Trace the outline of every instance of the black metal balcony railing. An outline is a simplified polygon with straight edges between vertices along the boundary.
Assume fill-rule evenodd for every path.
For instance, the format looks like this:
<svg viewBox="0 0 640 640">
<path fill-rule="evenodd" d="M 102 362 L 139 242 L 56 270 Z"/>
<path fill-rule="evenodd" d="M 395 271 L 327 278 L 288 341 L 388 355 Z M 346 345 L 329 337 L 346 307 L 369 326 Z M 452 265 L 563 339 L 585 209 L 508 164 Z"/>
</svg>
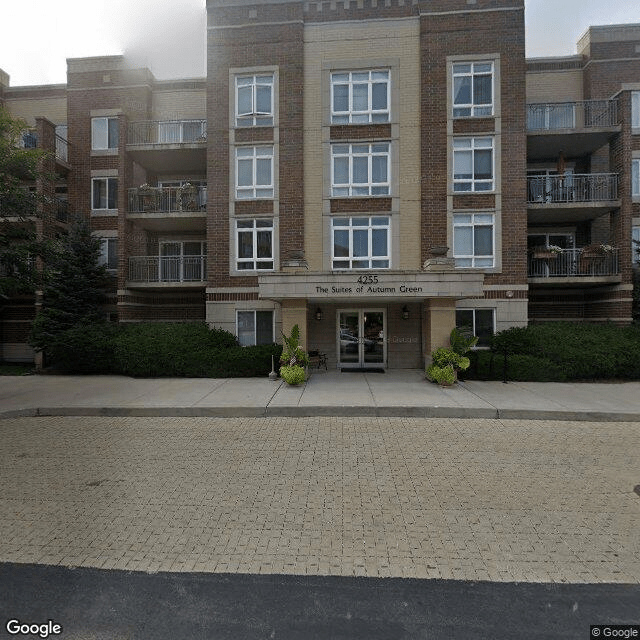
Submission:
<svg viewBox="0 0 640 640">
<path fill-rule="evenodd" d="M 604 173 L 600 174 L 572 174 L 549 176 L 528 176 L 527 180 L 528 186 L 528 200 L 529 204 L 610 202 L 618 199 L 618 175 L 611 173 Z"/>
<path fill-rule="evenodd" d="M 550 253 L 545 257 L 541 257 L 541 253 L 534 252 L 529 256 L 528 265 L 528 277 L 533 278 L 578 277 L 612 276 L 619 274 L 619 252 L 618 248 L 612 248 L 608 251 L 592 252 L 587 248 L 576 248 L 574 249 L 565 249 L 558 253 Z"/>
<path fill-rule="evenodd" d="M 58 221 L 66 223 L 69 219 L 69 206 L 67 201 L 59 198 L 55 198 L 54 203 L 56 218 Z"/>
<path fill-rule="evenodd" d="M 143 121 L 130 123 L 128 134 L 128 143 L 136 145 L 150 145 L 195 143 L 206 142 L 206 134 L 207 124 L 206 120 L 177 120 L 173 121 Z"/>
<path fill-rule="evenodd" d="M 616 126 L 618 122 L 618 106 L 616 100 L 591 100 L 587 101 L 527 104 L 527 127 L 529 131 L 594 128 L 604 128 Z"/>
<path fill-rule="evenodd" d="M 130 282 L 151 283 L 170 283 L 193 282 L 203 282 L 206 277 L 206 255 L 195 255 L 193 256 L 135 256 L 129 258 L 129 278 Z"/>
<path fill-rule="evenodd" d="M 55 157 L 65 162 L 68 162 L 68 141 L 61 136 L 56 134 L 55 139 Z"/>
<path fill-rule="evenodd" d="M 193 186 L 191 187 L 157 187 L 135 188 L 128 190 L 128 211 L 132 213 L 155 212 L 163 213 L 205 211 L 207 199 L 207 188 L 203 186 Z"/>
</svg>

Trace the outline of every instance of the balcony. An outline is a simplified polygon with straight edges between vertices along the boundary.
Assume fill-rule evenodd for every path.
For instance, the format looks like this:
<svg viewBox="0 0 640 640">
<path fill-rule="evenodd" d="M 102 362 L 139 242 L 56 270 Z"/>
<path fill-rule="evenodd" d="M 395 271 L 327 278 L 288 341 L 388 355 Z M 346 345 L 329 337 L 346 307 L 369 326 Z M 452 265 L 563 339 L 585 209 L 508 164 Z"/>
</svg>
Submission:
<svg viewBox="0 0 640 640">
<path fill-rule="evenodd" d="M 532 175 L 527 177 L 528 220 L 530 224 L 541 224 L 555 221 L 576 222 L 592 219 L 620 206 L 618 198 L 618 174 L 608 173 L 594 174 Z"/>
<path fill-rule="evenodd" d="M 619 249 L 600 245 L 592 245 L 587 247 L 570 249 L 564 249 L 556 253 L 551 252 L 542 247 L 532 250 L 528 259 L 528 276 L 530 284 L 541 284 L 591 286 L 605 284 L 616 283 L 621 281 L 619 266 Z"/>
<path fill-rule="evenodd" d="M 128 219 L 134 219 L 142 226 L 147 229 L 158 231 L 177 229 L 185 231 L 204 230 L 206 225 L 206 213 L 207 191 L 206 186 L 186 186 L 180 187 L 143 187 L 128 189 Z"/>
<path fill-rule="evenodd" d="M 618 104 L 616 100 L 591 100 L 587 101 L 527 104 L 527 153 L 529 161 L 542 161 L 555 160 L 559 155 L 560 151 L 564 151 L 567 157 L 578 157 L 593 153 L 607 143 L 613 134 L 620 131 L 618 116 Z"/>
<path fill-rule="evenodd" d="M 170 121 L 144 121 L 130 123 L 128 131 L 127 149 L 134 160 L 154 173 L 180 172 L 197 172 L 204 173 L 206 166 L 206 136 L 207 124 L 206 120 L 172 120 Z"/>
<path fill-rule="evenodd" d="M 203 286 L 206 281 L 206 255 L 195 255 L 191 256 L 133 256 L 129 258 L 129 271 L 128 286 L 172 287 L 179 286 Z"/>
</svg>

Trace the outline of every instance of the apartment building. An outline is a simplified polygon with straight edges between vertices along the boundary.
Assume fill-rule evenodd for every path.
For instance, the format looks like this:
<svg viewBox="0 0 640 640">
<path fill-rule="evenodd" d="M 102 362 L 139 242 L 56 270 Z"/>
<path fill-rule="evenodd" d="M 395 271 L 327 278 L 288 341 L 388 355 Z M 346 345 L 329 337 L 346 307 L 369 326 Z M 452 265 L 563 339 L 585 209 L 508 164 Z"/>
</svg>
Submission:
<svg viewBox="0 0 640 640">
<path fill-rule="evenodd" d="M 54 145 L 44 129 L 69 141 L 56 192 L 68 202 L 69 212 L 88 217 L 104 246 L 103 259 L 114 273 L 114 299 L 108 311 L 119 322 L 204 320 L 235 333 L 242 344 L 271 343 L 298 323 L 305 347 L 326 354 L 330 368 L 410 368 L 423 366 L 433 349 L 446 344 L 452 326 L 470 326 L 484 343 L 495 330 L 549 320 L 631 322 L 632 237 L 640 230 L 640 25 L 591 27 L 579 41 L 576 56 L 526 60 L 523 0 L 260 0 L 207 0 L 207 78 L 161 81 L 119 56 L 69 60 L 66 86 L 11 87 L 7 75 L 0 75 L 0 101 L 35 127 L 38 144 Z M 30 357 L 22 337 L 30 319 L 24 304 L 20 316 L 3 315 L 3 358 Z"/>
</svg>

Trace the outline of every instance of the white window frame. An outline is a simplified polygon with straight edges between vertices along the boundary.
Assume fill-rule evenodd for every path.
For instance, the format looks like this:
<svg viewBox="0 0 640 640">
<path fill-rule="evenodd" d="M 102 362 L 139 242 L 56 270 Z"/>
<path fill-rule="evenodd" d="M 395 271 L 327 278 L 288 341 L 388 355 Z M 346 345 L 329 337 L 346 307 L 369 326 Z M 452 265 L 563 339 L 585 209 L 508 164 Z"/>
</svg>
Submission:
<svg viewBox="0 0 640 640">
<path fill-rule="evenodd" d="M 175 239 L 167 238 L 159 241 L 158 255 L 159 277 L 159 282 L 202 282 L 206 280 L 207 248 L 207 242 L 203 240 L 193 239 Z M 172 244 L 180 246 L 180 254 L 175 254 L 163 255 L 163 246 Z M 185 254 L 185 244 L 200 244 L 200 254 Z M 188 266 L 185 270 L 185 258 L 197 259 L 193 264 L 198 266 L 197 270 Z M 199 271 L 199 278 L 187 277 L 190 272 L 190 268 L 195 275 Z M 175 274 L 175 277 L 169 277 L 165 274 Z M 172 266 L 171 258 L 177 262 Z"/>
<path fill-rule="evenodd" d="M 262 272 L 275 271 L 275 228 L 273 218 L 236 218 L 235 223 L 235 269 L 240 273 Z M 271 256 L 258 258 L 258 244 L 257 233 L 268 231 L 271 233 Z M 247 234 L 251 233 L 252 239 L 252 256 L 249 258 L 240 258 L 240 249 L 239 234 L 242 233 Z M 252 265 L 252 268 L 241 268 L 240 264 Z M 252 223 L 251 227 L 241 227 L 240 224 L 246 224 Z M 259 267 L 259 265 L 268 265 L 270 262 L 270 266 Z M 261 222 L 261 226 L 257 225 Z"/>
<path fill-rule="evenodd" d="M 108 176 L 103 177 L 96 177 L 92 178 L 91 187 L 91 206 L 93 211 L 113 211 L 118 209 L 118 177 Z M 106 207 L 95 206 L 95 182 L 104 181 L 106 190 Z M 110 181 L 116 181 L 116 200 L 113 207 L 109 207 L 109 185 Z"/>
<path fill-rule="evenodd" d="M 237 146 L 235 154 L 235 167 L 236 199 L 273 199 L 274 195 L 274 146 Z M 245 162 L 250 159 L 252 163 L 251 171 L 252 175 L 252 181 L 250 185 L 239 185 L 239 179 L 240 175 L 239 168 L 241 162 Z M 266 158 L 270 163 L 270 182 L 267 184 L 258 184 L 257 169 L 259 161 L 264 161 Z"/>
<path fill-rule="evenodd" d="M 274 126 L 274 96 L 275 78 L 274 73 L 266 73 L 258 73 L 247 75 L 241 74 L 235 76 L 235 115 L 236 127 L 263 126 Z M 251 93 L 252 111 L 245 113 L 239 113 L 239 91 L 241 87 L 251 87 Z M 270 87 L 270 107 L 268 112 L 262 112 L 258 110 L 257 99 L 258 87 Z"/>
<path fill-rule="evenodd" d="M 341 71 L 335 71 L 331 73 L 331 124 L 355 124 L 386 123 L 390 122 L 390 94 L 391 86 L 389 69 L 372 70 L 364 69 L 363 70 Z M 367 84 L 367 108 L 363 110 L 354 110 L 354 85 L 362 85 Z M 346 111 L 335 111 L 335 87 L 348 86 L 348 107 Z M 382 109 L 373 109 L 373 87 L 378 84 L 386 86 L 386 106 Z M 356 77 L 367 75 L 366 79 Z"/>
<path fill-rule="evenodd" d="M 98 258 L 98 265 L 100 266 L 104 265 L 109 272 L 115 272 L 118 268 L 118 237 L 105 237 L 99 236 L 100 244 L 100 254 Z M 111 243 L 115 244 L 115 266 L 109 266 L 109 247 Z"/>
<path fill-rule="evenodd" d="M 632 187 L 632 197 L 640 197 L 640 158 L 633 158 L 631 167 Z"/>
<path fill-rule="evenodd" d="M 391 183 L 390 179 L 391 165 L 391 142 L 377 142 L 375 143 L 336 143 L 331 145 L 331 196 L 340 198 L 357 196 L 372 197 L 388 197 L 391 193 Z M 354 160 L 362 158 L 367 158 L 367 182 L 359 183 L 354 182 Z M 382 157 L 386 158 L 386 180 L 378 182 L 373 182 L 373 159 Z M 335 172 L 336 159 L 348 159 L 348 183 L 336 183 Z"/>
<path fill-rule="evenodd" d="M 453 191 L 457 193 L 487 193 L 495 191 L 495 136 L 461 136 L 453 138 L 452 169 Z M 491 155 L 491 178 L 476 178 L 475 169 L 475 160 L 476 152 L 482 152 L 490 149 Z M 456 157 L 463 153 L 469 153 L 471 157 L 471 164 L 472 172 L 470 178 L 456 178 Z M 468 189 L 462 188 L 468 184 Z"/>
<path fill-rule="evenodd" d="M 456 262 L 456 267 L 463 268 L 475 268 L 490 269 L 495 267 L 495 214 L 487 212 L 458 212 L 453 214 L 453 236 L 454 258 Z M 491 233 L 492 253 L 485 255 L 477 255 L 475 246 L 476 242 L 475 231 L 476 227 L 486 227 L 491 225 Z M 473 251 L 472 254 L 456 254 L 456 230 L 464 228 L 469 228 L 472 230 L 471 239 Z M 463 220 L 464 218 L 471 220 Z"/>
<path fill-rule="evenodd" d="M 476 308 L 466 307 L 456 308 L 456 312 L 472 312 L 472 322 L 473 326 L 471 327 L 473 335 L 477 335 L 476 330 L 477 323 L 476 314 L 478 312 L 491 312 L 492 318 L 492 334 L 495 335 L 496 331 L 496 312 L 495 308 L 479 307 Z M 489 345 L 479 345 L 473 349 L 485 349 L 489 347 Z M 457 316 L 456 319 L 456 327 L 460 328 L 457 322 Z"/>
<path fill-rule="evenodd" d="M 240 323 L 239 314 L 244 314 L 253 313 L 253 341 L 249 344 L 243 344 L 240 346 L 255 346 L 257 343 L 257 322 L 256 313 L 271 313 L 272 319 L 272 328 L 271 335 L 272 341 L 267 343 L 259 343 L 262 344 L 272 344 L 275 340 L 275 314 L 273 309 L 236 309 L 236 337 L 240 343 Z"/>
<path fill-rule="evenodd" d="M 93 117 L 91 120 L 91 149 L 95 151 L 104 151 L 117 149 L 119 143 L 118 118 L 117 116 L 113 117 L 108 116 L 106 117 Z M 115 134 L 116 139 L 114 141 L 110 134 L 112 130 L 111 123 L 115 121 L 116 125 Z M 105 122 L 105 131 L 98 131 L 97 127 L 99 121 Z"/>
<path fill-rule="evenodd" d="M 391 217 L 382 215 L 370 215 L 368 216 L 339 216 L 331 219 L 331 270 L 386 270 L 391 268 Z M 354 256 L 353 245 L 353 232 L 367 230 L 368 251 L 366 256 Z M 373 255 L 373 230 L 387 230 L 387 253 L 383 255 Z M 335 231 L 347 231 L 349 235 L 349 256 L 336 256 L 335 249 Z M 354 224 L 354 221 L 363 221 L 367 220 L 367 224 Z M 349 262 L 347 266 L 336 266 L 338 263 Z M 367 261 L 367 265 L 353 265 Z M 373 264 L 386 261 L 386 265 Z M 339 224 L 346 219 L 347 224 Z"/>
<path fill-rule="evenodd" d="M 640 129 L 640 91 L 632 91 L 631 94 L 631 103 L 632 107 L 631 114 L 631 125 L 633 129 Z"/>
<path fill-rule="evenodd" d="M 635 264 L 640 265 L 640 225 L 634 225 L 631 230 L 631 234 L 632 240 L 631 244 L 632 252 L 632 263 Z"/>
<path fill-rule="evenodd" d="M 453 118 L 476 117 L 493 117 L 495 106 L 495 66 L 493 60 L 481 60 L 465 62 L 459 60 L 452 64 L 452 100 Z M 490 75 L 491 79 L 491 102 L 486 104 L 476 104 L 476 98 L 474 94 L 474 77 Z M 468 77 L 471 79 L 470 87 L 471 95 L 471 102 L 456 104 L 456 97 L 455 78 Z M 483 65 L 490 65 L 490 72 L 475 71 L 476 67 L 479 67 Z M 455 70 L 467 65 L 471 69 L 467 71 Z"/>
</svg>

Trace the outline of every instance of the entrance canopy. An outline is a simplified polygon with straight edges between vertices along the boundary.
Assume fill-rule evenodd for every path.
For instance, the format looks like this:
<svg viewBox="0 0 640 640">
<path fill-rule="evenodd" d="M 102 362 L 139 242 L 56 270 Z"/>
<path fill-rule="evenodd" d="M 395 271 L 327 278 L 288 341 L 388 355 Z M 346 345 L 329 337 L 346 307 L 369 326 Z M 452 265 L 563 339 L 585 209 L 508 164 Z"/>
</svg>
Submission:
<svg viewBox="0 0 640 640">
<path fill-rule="evenodd" d="M 473 270 L 452 270 L 417 272 L 411 271 L 341 272 L 337 273 L 327 272 L 310 273 L 306 272 L 264 274 L 259 276 L 259 298 L 278 301 L 293 299 L 305 299 L 310 302 L 345 303 L 397 302 L 435 298 L 459 299 L 483 296 L 483 274 Z"/>
</svg>

